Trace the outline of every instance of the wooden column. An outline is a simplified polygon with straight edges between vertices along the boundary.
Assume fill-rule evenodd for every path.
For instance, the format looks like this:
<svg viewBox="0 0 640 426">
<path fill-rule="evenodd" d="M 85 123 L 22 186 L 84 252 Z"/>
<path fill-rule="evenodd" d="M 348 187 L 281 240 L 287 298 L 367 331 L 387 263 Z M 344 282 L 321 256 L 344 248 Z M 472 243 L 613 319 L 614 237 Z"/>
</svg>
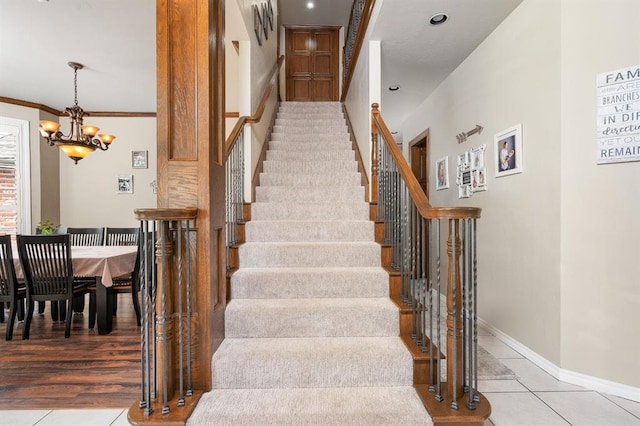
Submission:
<svg viewBox="0 0 640 426">
<path fill-rule="evenodd" d="M 448 335 L 447 344 L 447 394 L 451 399 L 455 393 L 458 399 L 464 395 L 463 388 L 463 338 L 461 277 L 460 270 L 461 240 L 459 237 L 460 224 L 458 219 L 449 219 L 449 234 L 447 244 L 447 252 L 449 260 L 448 275 L 447 298 L 447 331 Z"/>
<path fill-rule="evenodd" d="M 170 237 L 169 222 L 163 222 L 158 232 L 159 238 L 156 244 L 155 253 L 157 268 L 157 295 L 155 304 L 157 337 L 155 342 L 158 371 L 167 371 L 167 374 L 157 374 L 156 381 L 158 403 L 163 405 L 163 396 L 166 392 L 169 401 L 174 397 L 174 385 L 176 378 L 171 373 L 174 369 L 170 367 L 174 364 L 174 353 L 176 346 L 174 339 L 174 325 L 172 319 L 175 312 L 174 308 L 172 288 L 174 287 L 173 282 L 172 258 L 173 254 L 173 242 Z"/>
<path fill-rule="evenodd" d="M 372 103 L 372 114 L 371 133 L 372 137 L 371 156 L 371 203 L 378 203 L 378 171 L 379 167 L 378 160 L 378 150 L 379 138 L 376 119 L 380 113 L 379 110 L 379 105 L 376 103 Z"/>
<path fill-rule="evenodd" d="M 224 325 L 223 319 L 226 297 L 226 289 L 224 283 L 224 168 L 223 163 L 224 133 L 224 0 L 157 0 L 157 34 L 158 208 L 197 207 L 198 213 L 195 228 L 188 242 L 192 247 L 194 293 L 193 320 L 197 334 L 194 345 L 194 389 L 209 390 L 211 382 L 211 356 L 223 339 Z"/>
</svg>

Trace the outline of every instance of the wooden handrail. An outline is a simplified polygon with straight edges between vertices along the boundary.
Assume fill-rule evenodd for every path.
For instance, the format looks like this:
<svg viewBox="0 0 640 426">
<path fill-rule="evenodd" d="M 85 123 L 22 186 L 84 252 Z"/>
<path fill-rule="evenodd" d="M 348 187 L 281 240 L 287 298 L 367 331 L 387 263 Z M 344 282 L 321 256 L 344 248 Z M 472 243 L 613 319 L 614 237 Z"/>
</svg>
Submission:
<svg viewBox="0 0 640 426">
<path fill-rule="evenodd" d="M 391 142 L 394 138 L 380 114 L 378 103 L 372 103 L 373 133 L 380 132 L 385 143 L 390 152 L 401 175 L 405 182 L 410 194 L 421 216 L 428 219 L 436 219 L 434 218 L 449 219 L 479 218 L 481 214 L 481 209 L 474 207 L 432 207 L 420 185 L 410 168 L 402 153 L 396 144 Z"/>
<path fill-rule="evenodd" d="M 357 62 L 362 45 L 364 43 L 364 39 L 375 3 L 375 0 L 366 0 L 358 27 L 357 35 L 355 40 L 350 64 L 348 64 L 348 71 L 344 78 L 343 88 L 341 98 L 341 102 L 344 102 L 346 98 Z M 351 17 L 350 19 L 349 25 L 351 25 Z"/>
<path fill-rule="evenodd" d="M 156 220 L 165 221 L 192 220 L 196 219 L 198 210 L 196 207 L 188 207 L 186 208 L 139 208 L 134 210 L 134 213 L 137 220 L 147 220 L 151 221 Z"/>
<path fill-rule="evenodd" d="M 284 55 L 281 55 L 271 71 L 271 74 L 268 80 L 269 84 L 264 89 L 263 95 L 255 113 L 251 116 L 243 116 L 239 118 L 225 143 L 225 162 L 238 138 L 238 134 L 246 123 L 257 123 L 261 121 L 268 100 L 273 88 L 277 86 L 273 80 L 279 75 L 279 71 L 284 60 Z"/>
</svg>

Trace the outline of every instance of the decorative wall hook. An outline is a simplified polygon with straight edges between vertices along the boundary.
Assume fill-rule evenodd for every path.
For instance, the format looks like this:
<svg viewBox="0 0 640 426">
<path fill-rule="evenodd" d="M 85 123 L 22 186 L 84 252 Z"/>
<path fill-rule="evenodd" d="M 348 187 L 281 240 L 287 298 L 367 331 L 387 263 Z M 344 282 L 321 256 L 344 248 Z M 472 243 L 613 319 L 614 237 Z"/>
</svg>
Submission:
<svg viewBox="0 0 640 426">
<path fill-rule="evenodd" d="M 467 132 L 463 132 L 456 135 L 459 144 L 465 142 L 469 136 L 471 136 L 475 134 L 479 134 L 483 131 L 483 127 L 477 124 L 475 128 Z"/>
</svg>

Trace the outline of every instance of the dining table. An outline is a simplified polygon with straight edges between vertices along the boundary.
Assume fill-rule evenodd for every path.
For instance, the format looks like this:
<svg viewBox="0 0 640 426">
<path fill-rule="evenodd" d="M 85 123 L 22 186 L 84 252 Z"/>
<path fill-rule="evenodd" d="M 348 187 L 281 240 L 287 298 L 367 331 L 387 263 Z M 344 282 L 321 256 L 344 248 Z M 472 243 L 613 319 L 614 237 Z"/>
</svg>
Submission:
<svg viewBox="0 0 640 426">
<path fill-rule="evenodd" d="M 89 277 L 95 277 L 96 283 L 96 317 L 99 335 L 109 334 L 112 330 L 113 300 L 111 289 L 113 282 L 113 278 L 131 273 L 134 268 L 137 256 L 138 246 L 71 246 L 71 254 L 74 276 Z M 14 249 L 14 261 L 18 277 L 22 277 L 22 269 L 16 247 Z"/>
<path fill-rule="evenodd" d="M 93 276 L 96 280 L 96 317 L 99 335 L 109 334 L 112 330 L 113 300 L 110 288 L 113 284 L 113 278 L 133 272 L 136 261 L 138 246 L 71 246 L 71 253 L 74 275 L 86 277 Z"/>
</svg>

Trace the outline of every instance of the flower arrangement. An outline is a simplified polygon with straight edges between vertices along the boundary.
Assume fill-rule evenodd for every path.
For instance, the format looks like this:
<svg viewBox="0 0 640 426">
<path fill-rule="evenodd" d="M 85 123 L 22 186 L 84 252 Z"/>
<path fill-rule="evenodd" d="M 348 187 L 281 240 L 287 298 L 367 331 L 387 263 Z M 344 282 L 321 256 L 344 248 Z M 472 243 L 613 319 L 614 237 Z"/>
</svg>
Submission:
<svg viewBox="0 0 640 426">
<path fill-rule="evenodd" d="M 37 225 L 37 229 L 40 231 L 41 235 L 52 235 L 55 231 L 57 229 L 60 227 L 60 224 L 56 224 L 48 220 L 43 221 L 45 222 L 41 222 Z"/>
</svg>

